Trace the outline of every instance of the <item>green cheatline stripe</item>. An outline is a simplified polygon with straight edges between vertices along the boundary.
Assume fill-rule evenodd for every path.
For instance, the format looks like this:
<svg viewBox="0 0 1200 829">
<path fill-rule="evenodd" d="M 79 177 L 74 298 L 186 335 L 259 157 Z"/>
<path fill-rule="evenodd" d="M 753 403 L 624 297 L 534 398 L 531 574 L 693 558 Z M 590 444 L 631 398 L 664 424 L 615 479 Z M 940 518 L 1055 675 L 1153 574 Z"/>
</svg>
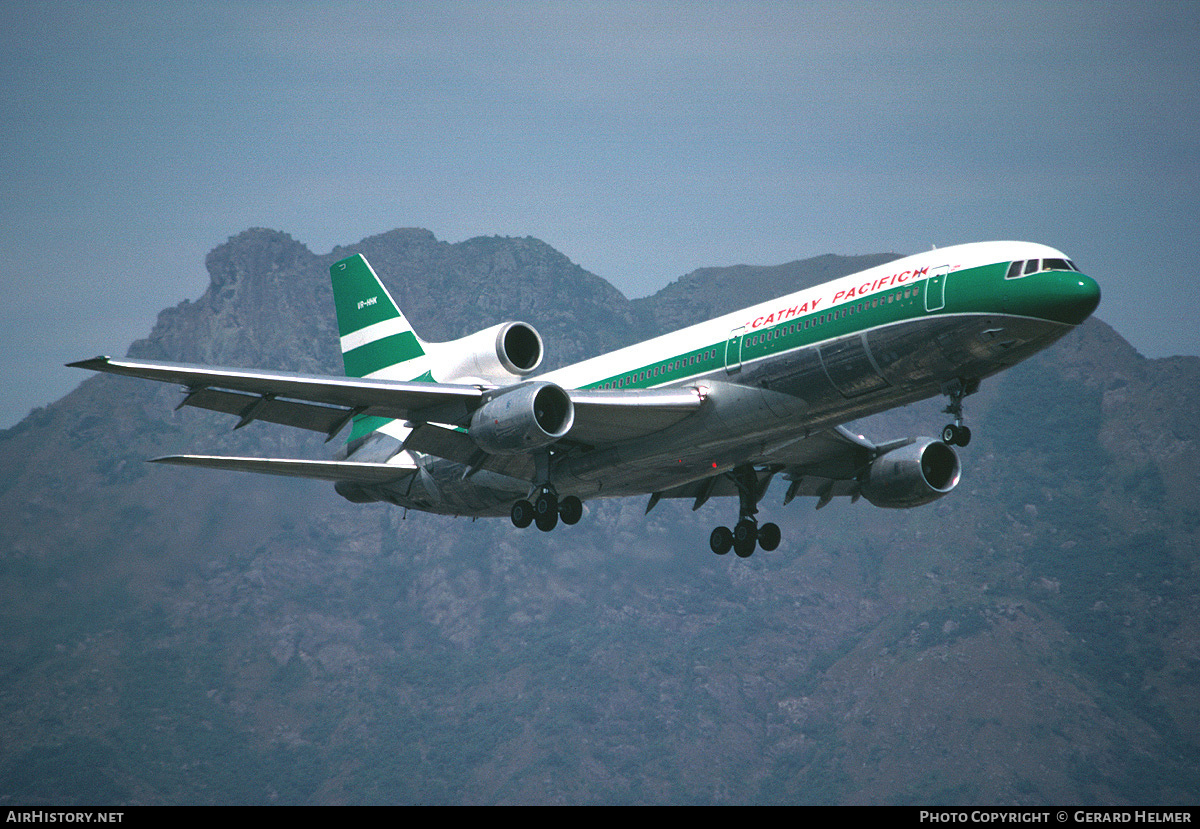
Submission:
<svg viewBox="0 0 1200 829">
<path fill-rule="evenodd" d="M 376 323 L 400 316 L 399 312 L 381 284 L 372 273 L 361 255 L 356 255 L 333 265 L 330 269 L 340 336 L 344 336 Z"/>
<path fill-rule="evenodd" d="M 343 355 L 345 374 L 350 377 L 365 377 L 375 371 L 385 368 L 419 357 L 424 353 L 413 332 L 405 331 L 376 340 L 346 352 Z"/>
<path fill-rule="evenodd" d="M 1002 262 L 962 270 L 950 274 L 944 307 L 928 312 L 924 306 L 925 280 L 877 292 L 858 301 L 840 303 L 827 309 L 793 317 L 781 323 L 746 332 L 739 346 L 741 363 L 778 353 L 811 346 L 818 342 L 898 322 L 953 313 L 994 312 L 1002 296 L 1008 295 L 1010 305 L 1015 305 L 1016 294 L 1003 278 L 1009 263 Z M 731 345 L 727 339 L 694 350 L 657 360 L 589 385 L 591 389 L 618 388 L 649 388 L 710 372 L 728 363 L 727 350 Z M 1040 299 L 1046 288 L 1030 281 L 1034 296 Z M 1078 275 L 1063 272 L 1063 278 L 1069 281 Z M 1038 316 L 1035 308 L 1028 315 Z"/>
</svg>

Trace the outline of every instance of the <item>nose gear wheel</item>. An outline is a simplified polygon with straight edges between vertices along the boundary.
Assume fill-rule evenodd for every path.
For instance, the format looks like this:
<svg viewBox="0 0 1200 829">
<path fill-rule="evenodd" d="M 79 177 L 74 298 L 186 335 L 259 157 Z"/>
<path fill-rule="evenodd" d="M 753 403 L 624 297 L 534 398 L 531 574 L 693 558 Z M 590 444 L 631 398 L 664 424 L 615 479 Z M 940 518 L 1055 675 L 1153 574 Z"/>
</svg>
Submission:
<svg viewBox="0 0 1200 829">
<path fill-rule="evenodd" d="M 971 439 L 971 431 L 963 422 L 963 399 L 978 390 L 979 380 L 965 380 L 957 378 L 943 387 L 943 392 L 950 400 L 942 412 L 954 416 L 954 422 L 945 426 L 941 434 L 942 441 L 948 445 L 967 446 Z"/>
</svg>

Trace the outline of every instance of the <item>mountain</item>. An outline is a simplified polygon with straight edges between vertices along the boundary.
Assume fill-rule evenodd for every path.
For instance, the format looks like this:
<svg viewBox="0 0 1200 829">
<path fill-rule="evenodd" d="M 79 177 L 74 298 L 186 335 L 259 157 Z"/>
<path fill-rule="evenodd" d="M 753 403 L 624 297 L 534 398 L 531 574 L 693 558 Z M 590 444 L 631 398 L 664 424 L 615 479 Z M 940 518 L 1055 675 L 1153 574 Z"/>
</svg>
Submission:
<svg viewBox="0 0 1200 829">
<path fill-rule="evenodd" d="M 642 499 L 591 503 L 581 524 L 549 534 L 515 531 L 506 520 L 458 520 L 344 501 L 320 483 L 151 466 L 144 459 L 181 450 L 325 457 L 328 445 L 262 422 L 232 433 L 228 417 L 175 408 L 177 388 L 100 375 L 0 435 L 0 803 L 7 805 L 270 803 L 911 803 L 957 805 L 1191 805 L 1200 795 L 1200 576 L 1197 572 L 1200 359 L 1143 359 L 1113 329 L 1094 319 L 1045 353 L 986 383 L 966 404 L 975 439 L 963 452 L 964 482 L 950 497 L 913 511 L 834 503 L 819 512 L 772 489 L 761 509 L 785 531 L 781 549 L 742 560 L 708 553 L 707 532 L 733 515 L 733 503 L 661 504 L 646 517 Z M 505 319 L 527 319 L 543 333 L 553 365 L 575 360 L 770 293 L 781 293 L 892 257 L 824 257 L 772 268 L 703 269 L 635 302 L 536 239 L 482 238 L 449 245 L 423 230 L 395 230 L 320 257 L 283 233 L 255 228 L 230 239 L 206 259 L 212 282 L 203 297 L 162 312 L 152 333 L 129 350 L 141 357 L 312 371 L 339 369 L 327 266 L 350 252 L 364 251 L 423 336 L 448 339 Z M 879 439 L 940 429 L 940 401 L 928 401 L 857 425 Z"/>
</svg>

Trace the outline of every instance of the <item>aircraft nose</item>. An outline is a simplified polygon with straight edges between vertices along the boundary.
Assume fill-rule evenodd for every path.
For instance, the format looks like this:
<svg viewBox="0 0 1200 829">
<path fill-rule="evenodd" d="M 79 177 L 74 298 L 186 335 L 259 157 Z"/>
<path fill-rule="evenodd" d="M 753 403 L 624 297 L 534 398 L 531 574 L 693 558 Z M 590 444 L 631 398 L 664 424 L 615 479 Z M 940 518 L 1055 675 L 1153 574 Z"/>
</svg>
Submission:
<svg viewBox="0 0 1200 829">
<path fill-rule="evenodd" d="M 1098 307 L 1101 297 L 1100 287 L 1094 279 L 1081 273 L 1074 273 L 1069 275 L 1065 274 L 1060 287 L 1056 304 L 1063 320 L 1074 325 L 1080 324 L 1090 316 Z"/>
<path fill-rule="evenodd" d="M 1088 318 L 1097 307 L 1100 300 L 1100 288 L 1095 280 L 1082 273 L 1070 271 L 1056 271 L 1037 274 L 1020 281 L 1021 296 L 1017 300 L 1017 305 L 1023 305 L 1030 315 L 1070 325 L 1078 325 Z"/>
</svg>

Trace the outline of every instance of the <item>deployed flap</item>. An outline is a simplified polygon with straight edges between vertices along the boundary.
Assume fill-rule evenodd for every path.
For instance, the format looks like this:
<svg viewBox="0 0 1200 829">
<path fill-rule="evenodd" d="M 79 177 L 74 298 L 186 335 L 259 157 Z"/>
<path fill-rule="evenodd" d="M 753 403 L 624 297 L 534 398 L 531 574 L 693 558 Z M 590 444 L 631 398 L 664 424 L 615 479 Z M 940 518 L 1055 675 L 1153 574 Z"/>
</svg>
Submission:
<svg viewBox="0 0 1200 829">
<path fill-rule="evenodd" d="M 260 420 L 320 432 L 332 437 L 356 414 L 353 409 L 265 397 L 245 393 L 203 388 L 189 394 L 180 405 L 205 409 L 240 416 L 247 424 L 251 420 Z"/>
<path fill-rule="evenodd" d="M 383 484 L 395 481 L 417 469 L 415 465 L 291 459 L 189 455 L 154 458 L 152 462 L 188 466 L 334 481 L 348 481 L 366 485 Z"/>
<path fill-rule="evenodd" d="M 712 497 L 735 497 L 739 495 L 739 488 L 733 477 L 726 472 L 711 477 L 692 482 L 657 493 L 655 501 L 662 498 L 685 498 L 694 499 L 693 510 L 698 509 Z M 772 468 L 755 469 L 756 486 L 760 494 L 771 476 L 777 471 Z M 652 505 L 647 505 L 648 512 Z"/>
<path fill-rule="evenodd" d="M 903 439 L 878 446 L 862 436 L 853 434 L 843 427 L 837 426 L 814 434 L 767 453 L 754 460 L 764 468 L 755 468 L 759 487 L 765 486 L 767 478 L 781 471 L 790 482 L 784 502 L 789 502 L 798 495 L 819 497 L 821 507 L 833 497 L 859 495 L 858 476 L 880 453 L 910 443 L 912 439 Z M 712 497 L 738 496 L 738 487 L 729 475 L 723 474 L 667 490 L 659 494 L 658 498 L 695 498 L 695 509 Z"/>
</svg>

